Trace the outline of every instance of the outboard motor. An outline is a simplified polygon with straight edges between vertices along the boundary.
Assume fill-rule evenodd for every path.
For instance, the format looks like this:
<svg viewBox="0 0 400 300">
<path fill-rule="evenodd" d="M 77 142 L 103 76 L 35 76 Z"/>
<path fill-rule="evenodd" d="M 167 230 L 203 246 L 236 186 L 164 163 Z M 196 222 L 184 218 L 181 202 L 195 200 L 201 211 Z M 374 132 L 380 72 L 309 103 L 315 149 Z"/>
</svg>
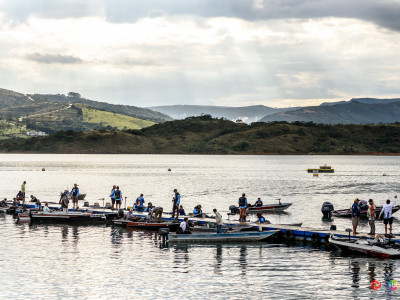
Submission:
<svg viewBox="0 0 400 300">
<path fill-rule="evenodd" d="M 233 205 L 231 205 L 230 207 L 229 205 L 229 210 L 230 210 L 232 215 L 239 213 L 239 208 L 237 206 Z"/>
<path fill-rule="evenodd" d="M 89 207 L 89 202 L 87 201 L 85 201 L 83 206 L 85 207 Z"/>
<path fill-rule="evenodd" d="M 322 206 L 321 211 L 323 213 L 323 217 L 326 218 L 330 219 L 332 216 L 332 211 L 334 211 L 334 207 L 332 203 L 328 202 L 324 202 Z"/>
<path fill-rule="evenodd" d="M 118 216 L 121 218 L 125 217 L 124 216 L 124 208 L 123 210 L 122 208 L 118 210 Z"/>
</svg>

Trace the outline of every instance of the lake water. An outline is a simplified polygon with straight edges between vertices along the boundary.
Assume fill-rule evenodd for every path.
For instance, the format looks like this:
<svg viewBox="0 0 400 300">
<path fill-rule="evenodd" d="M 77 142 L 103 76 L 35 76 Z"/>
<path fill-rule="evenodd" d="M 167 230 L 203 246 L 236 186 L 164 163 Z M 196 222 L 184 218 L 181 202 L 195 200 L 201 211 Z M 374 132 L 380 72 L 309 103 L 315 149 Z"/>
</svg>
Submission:
<svg viewBox="0 0 400 300">
<path fill-rule="evenodd" d="M 391 291 L 387 284 L 392 280 L 400 281 L 400 261 L 343 256 L 339 252 L 315 246 L 299 244 L 292 245 L 264 243 L 242 244 L 196 245 L 161 247 L 157 234 L 108 226 L 77 226 L 16 224 L 11 215 L 0 215 L 0 299 L 18 298 L 53 299 L 57 298 L 102 299 L 142 298 L 147 299 L 196 299 L 203 298 L 226 299 L 297 299 L 314 298 L 323 299 L 400 298 L 400 290 Z M 258 196 L 266 203 L 281 197 L 282 202 L 293 202 L 287 213 L 265 216 L 273 223 L 285 224 L 303 221 L 303 226 L 329 228 L 333 223 L 341 230 L 351 227 L 351 220 L 337 218 L 330 222 L 323 221 L 320 209 L 324 201 L 331 201 L 337 209 L 350 207 L 356 197 L 363 199 L 373 198 L 379 206 L 399 192 L 400 158 L 396 156 L 203 156 L 181 155 L 52 155 L 0 154 L 0 197 L 14 198 L 25 179 L 27 196 L 33 194 L 43 201 L 58 201 L 60 191 L 69 190 L 77 182 L 82 193 L 87 193 L 86 200 L 92 203 L 108 197 L 113 184 L 119 185 L 130 206 L 141 192 L 147 202 L 162 206 L 169 212 L 174 188 L 178 189 L 182 196 L 181 201 L 188 213 L 195 205 L 202 204 L 203 212 L 211 212 L 214 207 L 226 215 L 229 205 L 236 203 L 242 192 L 246 193 L 249 202 L 254 203 Z M 325 163 L 336 169 L 334 174 L 321 174 L 316 178 L 306 172 L 306 168 L 316 168 Z M 377 292 L 370 288 L 370 280 L 379 280 L 383 285 Z M 395 217 L 393 233 L 399 233 L 400 221 Z M 369 232 L 367 222 L 360 225 L 360 232 Z M 377 223 L 377 233 L 384 231 L 382 222 Z"/>
</svg>

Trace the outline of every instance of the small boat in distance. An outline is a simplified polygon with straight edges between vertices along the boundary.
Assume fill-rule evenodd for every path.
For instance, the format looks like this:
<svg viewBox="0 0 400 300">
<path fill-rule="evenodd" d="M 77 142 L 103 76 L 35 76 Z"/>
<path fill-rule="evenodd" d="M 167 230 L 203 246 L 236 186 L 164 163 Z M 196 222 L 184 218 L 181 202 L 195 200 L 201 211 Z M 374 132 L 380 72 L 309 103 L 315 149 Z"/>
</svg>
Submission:
<svg viewBox="0 0 400 300">
<path fill-rule="evenodd" d="M 325 164 L 324 166 L 320 166 L 319 169 L 310 169 L 312 168 L 307 169 L 307 172 L 310 173 L 334 173 L 334 169 L 330 168 L 332 167 Z"/>
</svg>

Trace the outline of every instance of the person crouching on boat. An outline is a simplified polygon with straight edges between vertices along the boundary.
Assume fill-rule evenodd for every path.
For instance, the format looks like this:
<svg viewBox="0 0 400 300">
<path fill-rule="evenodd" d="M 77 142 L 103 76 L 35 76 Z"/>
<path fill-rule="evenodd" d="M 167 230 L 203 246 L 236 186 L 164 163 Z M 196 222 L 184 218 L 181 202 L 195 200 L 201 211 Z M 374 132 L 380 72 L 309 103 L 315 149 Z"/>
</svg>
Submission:
<svg viewBox="0 0 400 300">
<path fill-rule="evenodd" d="M 193 217 L 202 217 L 202 207 L 200 204 L 196 206 L 193 211 Z"/>
<path fill-rule="evenodd" d="M 352 206 L 352 220 L 353 230 L 353 234 L 359 234 L 357 231 L 357 227 L 359 223 L 359 219 L 361 214 L 361 212 L 360 208 L 358 204 L 359 204 L 359 200 L 360 199 L 356 198 Z"/>
<path fill-rule="evenodd" d="M 385 205 L 383 206 L 379 216 L 379 218 L 380 220 L 383 213 L 383 217 L 385 226 L 385 234 L 387 234 L 387 225 L 389 224 L 390 235 L 392 235 L 392 225 L 393 221 L 392 210 L 395 205 L 397 201 L 397 196 L 398 195 L 394 196 L 395 200 L 394 203 L 390 203 L 390 201 L 389 199 L 387 200 Z"/>
<path fill-rule="evenodd" d="M 216 232 L 217 234 L 222 233 L 222 227 L 223 221 L 222 223 L 222 218 L 221 214 L 217 211 L 218 210 L 214 208 L 213 211 L 215 215 L 216 223 Z"/>
<path fill-rule="evenodd" d="M 185 216 L 185 211 L 182 205 L 180 205 L 179 210 L 179 215 L 183 216 L 184 214 Z"/>
<path fill-rule="evenodd" d="M 160 223 L 161 223 L 163 210 L 163 207 L 159 206 L 155 207 L 153 207 L 150 212 L 150 214 L 153 218 L 154 216 L 155 222 Z"/>
<path fill-rule="evenodd" d="M 191 234 L 190 229 L 189 223 L 188 222 L 188 218 L 186 217 L 185 216 L 184 221 L 181 222 L 179 227 L 178 228 L 176 233 L 179 234 Z"/>
<path fill-rule="evenodd" d="M 242 222 L 246 222 L 246 216 L 247 202 L 247 198 L 245 196 L 245 192 L 244 194 L 243 192 L 242 197 L 240 197 L 238 201 L 240 212 L 240 217 L 239 221 Z"/>
<path fill-rule="evenodd" d="M 73 205 L 73 209 L 78 209 L 78 203 L 79 189 L 77 184 L 75 182 L 74 186 L 71 191 Z"/>
<path fill-rule="evenodd" d="M 256 207 L 262 207 L 263 206 L 263 202 L 262 202 L 261 198 L 258 198 L 254 205 Z"/>
<path fill-rule="evenodd" d="M 261 213 L 257 213 L 257 218 L 259 219 L 255 222 L 257 223 L 266 224 L 270 224 L 270 222 L 263 217 Z"/>
</svg>

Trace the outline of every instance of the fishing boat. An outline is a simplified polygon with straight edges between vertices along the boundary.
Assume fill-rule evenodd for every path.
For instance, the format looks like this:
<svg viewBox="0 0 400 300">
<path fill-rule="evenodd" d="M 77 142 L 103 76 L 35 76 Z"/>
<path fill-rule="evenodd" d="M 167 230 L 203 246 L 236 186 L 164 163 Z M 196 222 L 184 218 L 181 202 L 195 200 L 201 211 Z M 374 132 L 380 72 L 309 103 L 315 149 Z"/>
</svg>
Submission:
<svg viewBox="0 0 400 300">
<path fill-rule="evenodd" d="M 31 222 L 34 223 L 36 222 L 41 223 L 69 223 L 73 224 L 80 223 L 86 223 L 90 224 L 99 223 L 106 223 L 111 220 L 104 214 L 97 214 L 90 212 L 68 212 L 68 213 L 56 211 L 57 212 L 31 212 L 30 214 Z"/>
<path fill-rule="evenodd" d="M 332 167 L 325 164 L 324 166 L 320 166 L 319 168 L 313 169 L 311 168 L 307 169 L 307 172 L 310 173 L 334 173 L 334 169 L 330 168 Z"/>
<path fill-rule="evenodd" d="M 168 234 L 168 240 L 170 243 L 193 242 L 249 242 L 265 240 L 271 237 L 280 230 L 272 230 L 270 231 L 250 231 L 240 232 L 214 233 L 200 233 L 184 234 L 180 234 L 172 233 Z"/>
<path fill-rule="evenodd" d="M 343 251 L 352 253 L 361 254 L 373 257 L 386 258 L 400 258 L 400 245 L 394 241 L 388 240 L 382 235 L 378 235 L 374 240 L 360 239 L 353 239 L 341 237 L 341 238 L 331 235 L 329 238 L 329 243 L 339 248 Z"/>
<path fill-rule="evenodd" d="M 350 208 L 348 209 L 336 210 L 332 211 L 333 216 L 338 217 L 351 217 L 352 215 L 352 209 Z M 367 202 L 364 200 L 360 200 L 360 205 L 359 203 L 360 211 L 360 217 L 363 218 L 367 218 L 367 214 L 368 206 Z M 376 206 L 376 216 L 379 216 L 380 213 L 383 207 L 384 206 Z M 392 207 L 392 213 L 393 214 L 399 210 L 400 210 L 400 205 L 397 205 Z"/>
<path fill-rule="evenodd" d="M 267 213 L 271 212 L 273 213 L 282 212 L 288 208 L 293 204 L 291 203 L 281 203 L 280 199 L 276 199 L 280 202 L 277 204 L 264 204 L 261 206 L 255 206 L 249 205 L 247 209 L 247 213 L 251 214 L 252 213 Z M 229 209 L 233 215 L 239 213 L 239 207 L 238 207 L 234 205 L 230 205 Z"/>
<path fill-rule="evenodd" d="M 122 219 L 112 220 L 112 224 L 118 226 L 137 229 L 141 229 L 155 231 L 159 231 L 160 228 L 168 228 L 172 231 L 176 231 L 176 230 L 179 225 L 179 223 L 175 222 L 163 222 L 159 223 L 153 222 L 148 222 L 142 219 L 137 218 L 139 219 L 135 220 L 128 220 Z"/>
</svg>

